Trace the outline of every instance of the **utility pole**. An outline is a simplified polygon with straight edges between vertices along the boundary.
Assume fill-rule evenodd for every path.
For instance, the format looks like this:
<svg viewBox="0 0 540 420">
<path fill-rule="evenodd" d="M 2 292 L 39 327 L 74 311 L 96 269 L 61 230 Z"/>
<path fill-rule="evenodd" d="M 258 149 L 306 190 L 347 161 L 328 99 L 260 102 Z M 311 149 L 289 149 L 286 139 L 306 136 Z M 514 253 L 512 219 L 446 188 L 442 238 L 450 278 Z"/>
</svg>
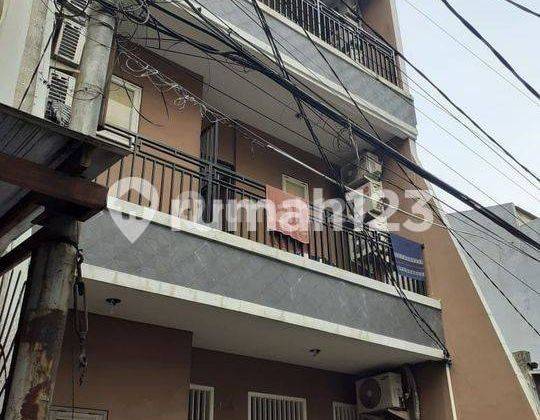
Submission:
<svg viewBox="0 0 540 420">
<path fill-rule="evenodd" d="M 58 215 L 49 218 L 46 227 L 50 232 L 52 240 L 41 244 L 32 252 L 27 288 L 26 303 L 22 317 L 19 343 L 6 410 L 6 420 L 46 420 L 52 399 L 66 325 L 69 301 L 77 267 L 77 249 L 79 237 L 79 223 L 70 216 Z M 107 75 L 116 22 L 114 17 L 102 8 L 100 3 L 94 1 L 88 6 L 89 17 L 86 41 L 82 57 L 71 113 L 70 128 L 88 135 L 94 135 L 97 129 L 104 92 L 106 88 Z M 89 163 L 91 150 L 85 150 L 73 167 L 80 167 L 82 172 Z"/>
</svg>

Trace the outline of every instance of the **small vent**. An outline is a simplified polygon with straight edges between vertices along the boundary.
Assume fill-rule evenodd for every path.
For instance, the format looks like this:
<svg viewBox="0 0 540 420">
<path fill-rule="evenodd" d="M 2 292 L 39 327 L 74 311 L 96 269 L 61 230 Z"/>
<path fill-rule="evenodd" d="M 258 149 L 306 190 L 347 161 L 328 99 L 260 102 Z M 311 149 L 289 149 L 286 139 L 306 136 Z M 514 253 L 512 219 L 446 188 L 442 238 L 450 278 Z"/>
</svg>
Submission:
<svg viewBox="0 0 540 420">
<path fill-rule="evenodd" d="M 79 65 L 85 41 L 85 27 L 83 24 L 67 19 L 63 19 L 57 43 L 55 49 L 55 55 L 59 58 L 73 65 Z"/>
<path fill-rule="evenodd" d="M 305 399 L 274 395 L 254 393 L 249 393 L 249 420 L 306 420 L 306 401 Z"/>
<path fill-rule="evenodd" d="M 49 91 L 47 100 L 46 117 L 48 119 L 62 125 L 67 126 L 69 122 L 71 108 L 75 86 L 75 77 L 55 69 L 51 69 L 49 80 Z"/>
<path fill-rule="evenodd" d="M 190 384 L 189 401 L 189 415 L 188 420 L 213 420 L 214 394 L 214 389 L 210 387 Z"/>
<path fill-rule="evenodd" d="M 338 402 L 333 402 L 333 420 L 357 420 L 358 416 L 357 415 L 357 409 L 355 405 Z"/>
</svg>

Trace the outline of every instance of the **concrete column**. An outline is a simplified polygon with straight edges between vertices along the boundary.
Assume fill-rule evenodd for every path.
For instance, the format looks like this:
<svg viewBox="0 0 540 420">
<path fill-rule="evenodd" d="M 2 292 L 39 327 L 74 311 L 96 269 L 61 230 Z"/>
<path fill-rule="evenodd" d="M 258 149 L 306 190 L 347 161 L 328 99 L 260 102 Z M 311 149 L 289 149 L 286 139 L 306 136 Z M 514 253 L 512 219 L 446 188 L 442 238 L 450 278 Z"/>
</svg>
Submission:
<svg viewBox="0 0 540 420">
<path fill-rule="evenodd" d="M 21 325 L 21 333 L 6 411 L 6 420 L 33 419 L 46 419 L 49 405 L 52 400 L 54 385 L 66 322 L 69 298 L 76 268 L 76 248 L 66 242 L 76 242 L 78 238 L 78 224 L 74 220 L 62 216 L 53 219 L 48 227 L 53 235 L 68 241 L 50 241 L 43 244 L 33 252 L 28 277 L 26 304 Z"/>
<path fill-rule="evenodd" d="M 28 287 L 28 298 L 21 326 L 21 335 L 6 412 L 6 420 L 46 420 L 53 393 L 65 330 L 69 299 L 76 268 L 76 247 L 67 243 L 77 244 L 79 239 L 79 225 L 77 221 L 68 216 L 59 216 L 49 221 L 48 227 L 54 237 L 64 238 L 64 241 L 47 242 L 39 246 L 32 255 Z M 83 52 L 71 113 L 70 128 L 88 135 L 95 135 L 101 111 L 102 100 L 106 87 L 109 60 L 115 29 L 115 19 L 95 1 L 88 6 L 89 17 L 86 43 Z M 91 150 L 85 149 L 79 157 L 74 158 L 73 167 L 82 170 L 89 165 Z"/>
</svg>

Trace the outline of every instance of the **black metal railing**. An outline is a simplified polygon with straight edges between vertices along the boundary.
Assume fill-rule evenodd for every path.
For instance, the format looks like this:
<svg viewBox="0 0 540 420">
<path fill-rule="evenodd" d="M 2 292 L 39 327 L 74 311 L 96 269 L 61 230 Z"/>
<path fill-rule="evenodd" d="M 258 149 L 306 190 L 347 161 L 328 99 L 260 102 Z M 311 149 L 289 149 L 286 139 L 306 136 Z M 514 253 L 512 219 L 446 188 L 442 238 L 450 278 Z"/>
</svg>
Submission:
<svg viewBox="0 0 540 420">
<path fill-rule="evenodd" d="M 355 22 L 324 5 L 321 1 L 311 0 L 259 0 L 264 4 L 292 21 L 333 47 L 345 54 L 356 62 L 368 68 L 385 79 L 396 85 L 400 84 L 394 50 L 376 37 L 358 26 Z"/>
<path fill-rule="evenodd" d="M 212 223 L 212 226 L 232 234 L 346 270 L 388 283 L 398 280 L 403 288 L 418 293 L 425 293 L 423 285 L 418 282 L 408 281 L 398 276 L 389 234 L 368 229 L 356 230 L 349 226 L 335 223 L 335 216 L 330 212 L 310 207 L 309 244 L 303 244 L 287 236 L 268 231 L 266 210 L 263 205 L 253 206 L 251 216 L 241 203 L 260 203 L 265 197 L 265 184 L 241 175 L 218 163 L 196 157 L 156 141 L 138 136 L 134 145 L 134 152 L 99 176 L 97 181 L 110 188 L 109 194 L 136 204 L 150 206 L 150 194 L 139 193 L 145 189 L 145 185 L 153 185 L 155 202 L 151 204 L 156 210 L 197 222 Z M 129 191 L 120 197 L 117 180 L 130 179 Z"/>
</svg>

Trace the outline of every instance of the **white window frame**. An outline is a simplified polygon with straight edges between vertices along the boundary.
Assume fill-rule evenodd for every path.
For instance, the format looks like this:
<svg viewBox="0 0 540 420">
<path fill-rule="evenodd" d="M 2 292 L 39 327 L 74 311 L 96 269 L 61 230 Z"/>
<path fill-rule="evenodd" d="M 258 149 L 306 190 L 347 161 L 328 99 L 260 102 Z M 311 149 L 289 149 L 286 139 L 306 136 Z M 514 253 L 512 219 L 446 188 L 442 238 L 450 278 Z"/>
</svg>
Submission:
<svg viewBox="0 0 540 420">
<path fill-rule="evenodd" d="M 303 188 L 304 192 L 304 197 L 300 197 L 302 198 L 309 202 L 309 184 L 293 177 L 283 174 L 282 175 L 282 190 L 286 192 L 286 183 L 289 182 L 295 184 L 300 187 Z"/>
<path fill-rule="evenodd" d="M 65 416 L 65 420 L 71 420 L 72 418 L 75 420 L 93 420 L 97 417 L 101 420 L 108 420 L 108 415 L 107 411 L 99 410 L 76 408 L 74 409 L 70 407 L 52 406 L 49 411 L 48 420 L 52 420 L 56 418 L 60 414 L 63 419 L 62 414 L 66 415 Z"/>
<path fill-rule="evenodd" d="M 351 404 L 340 402 L 334 401 L 332 404 L 333 420 L 341 420 L 336 417 L 336 411 L 342 409 L 353 410 L 354 414 L 353 417 L 358 419 L 357 406 L 353 404 Z"/>
<path fill-rule="evenodd" d="M 141 108 L 142 98 L 142 87 L 129 82 L 115 75 L 112 75 L 111 82 L 126 88 L 129 91 L 133 93 L 133 99 L 132 99 L 135 116 L 130 120 L 129 135 L 125 131 L 126 129 L 121 127 L 117 127 L 104 121 L 105 128 L 97 132 L 97 135 L 116 142 L 130 146 L 131 146 L 135 138 L 134 134 L 137 134 L 139 129 L 139 113 Z"/>
<path fill-rule="evenodd" d="M 192 384 L 190 384 L 190 392 L 191 390 L 195 390 L 208 391 L 210 394 L 210 398 L 209 405 L 210 407 L 209 420 L 213 420 L 214 416 L 214 387 L 202 385 Z M 189 420 L 190 413 L 188 413 L 188 420 Z"/>
<path fill-rule="evenodd" d="M 302 406 L 302 420 L 307 420 L 307 400 L 304 398 L 287 396 L 285 395 L 272 394 L 255 392 L 250 391 L 248 394 L 248 420 L 253 420 L 251 416 L 251 401 L 253 397 L 258 397 L 286 401 L 296 402 L 300 402 Z"/>
</svg>

